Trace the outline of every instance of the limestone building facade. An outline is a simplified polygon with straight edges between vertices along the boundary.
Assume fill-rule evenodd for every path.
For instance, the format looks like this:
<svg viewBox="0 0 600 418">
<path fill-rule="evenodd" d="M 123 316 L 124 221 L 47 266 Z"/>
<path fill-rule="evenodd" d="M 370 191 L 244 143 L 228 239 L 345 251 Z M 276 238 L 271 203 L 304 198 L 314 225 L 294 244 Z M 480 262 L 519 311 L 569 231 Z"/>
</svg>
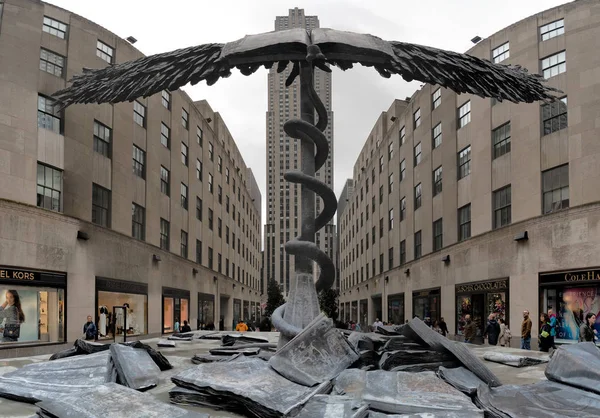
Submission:
<svg viewBox="0 0 600 418">
<path fill-rule="evenodd" d="M 38 0 L 0 0 L 0 196 L 0 286 L 2 303 L 8 289 L 18 293 L 26 316 L 19 341 L 0 344 L 0 356 L 24 352 L 10 347 L 71 342 L 80 336 L 88 314 L 98 322 L 100 335 L 115 338 L 158 335 L 173 332 L 176 324 L 188 320 L 193 330 L 213 323 L 216 328 L 229 329 L 239 319 L 253 320 L 258 317 L 261 285 L 261 196 L 250 168 L 246 165 L 222 117 L 204 101 L 194 102 L 182 91 L 165 92 L 129 103 L 73 106 L 62 112 L 52 106 L 52 95 L 84 67 L 99 68 L 144 56 L 132 44 L 87 19 Z"/>
<path fill-rule="evenodd" d="M 545 11 L 518 22 L 478 42 L 467 53 L 503 64 L 519 64 L 548 78 L 548 84 L 565 92 L 556 103 L 515 104 L 455 93 L 437 86 L 425 85 L 407 101 L 397 100 L 377 120 L 353 168 L 354 194 L 340 217 L 340 307 L 343 319 L 372 324 L 376 317 L 398 324 L 416 316 L 434 321 L 444 318 L 452 334 L 461 337 L 465 315 L 470 314 L 478 323 L 481 337 L 488 315 L 494 313 L 512 328 L 513 344 L 518 346 L 523 310 L 532 313 L 534 341 L 537 336 L 539 313 L 553 309 L 558 315 L 561 327 L 559 339 L 576 340 L 582 315 L 600 312 L 600 188 L 597 183 L 600 175 L 600 63 L 597 52 L 600 35 L 600 2 L 579 0 Z"/>
</svg>

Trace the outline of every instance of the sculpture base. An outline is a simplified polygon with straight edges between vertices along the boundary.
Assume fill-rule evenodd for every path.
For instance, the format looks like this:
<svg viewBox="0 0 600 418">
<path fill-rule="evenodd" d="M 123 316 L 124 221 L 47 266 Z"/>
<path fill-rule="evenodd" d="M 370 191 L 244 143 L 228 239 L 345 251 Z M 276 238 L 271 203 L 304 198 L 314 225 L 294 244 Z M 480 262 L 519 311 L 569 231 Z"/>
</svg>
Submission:
<svg viewBox="0 0 600 418">
<path fill-rule="evenodd" d="M 287 323 L 298 328 L 303 329 L 315 319 L 320 313 L 318 298 L 312 274 L 301 273 L 297 273 L 291 282 L 291 286 L 283 318 Z M 279 349 L 289 342 L 291 338 L 282 334 L 279 340 L 278 347 Z"/>
</svg>

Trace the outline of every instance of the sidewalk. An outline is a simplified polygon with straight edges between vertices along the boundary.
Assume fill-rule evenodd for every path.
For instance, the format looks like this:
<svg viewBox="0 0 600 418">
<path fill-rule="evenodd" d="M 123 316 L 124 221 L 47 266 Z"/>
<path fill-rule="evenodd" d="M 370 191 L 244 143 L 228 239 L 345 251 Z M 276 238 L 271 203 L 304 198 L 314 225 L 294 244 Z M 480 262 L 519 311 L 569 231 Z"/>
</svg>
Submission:
<svg viewBox="0 0 600 418">
<path fill-rule="evenodd" d="M 157 387 L 148 391 L 161 401 L 169 403 L 169 391 L 174 385 L 169 378 L 187 368 L 196 366 L 191 362 L 191 357 L 195 354 L 207 354 L 209 349 L 219 347 L 220 341 L 214 340 L 176 341 L 176 348 L 170 348 L 156 347 L 159 337 L 142 341 L 164 354 L 175 368 L 161 373 L 161 380 Z M 484 361 L 490 370 L 495 373 L 504 384 L 527 384 L 545 380 L 544 372 L 546 364 L 520 368 L 516 368 L 492 362 Z M 0 417 L 30 418 L 36 414 L 37 406 L 0 398 Z M 527 355 L 533 357 L 547 355 L 547 353 L 495 346 L 473 345 L 469 347 L 482 359 L 485 352 L 490 351 L 500 352 L 517 355 Z M 45 361 L 51 356 L 48 355 L 0 360 L 0 375 L 14 370 L 26 364 Z M 240 417 L 227 411 L 215 411 L 211 408 L 183 407 L 194 411 L 208 413 L 214 418 Z M 280 333 L 270 332 L 252 332 L 248 335 L 266 337 L 271 343 L 277 343 Z M 207 334 L 213 332 L 205 331 L 198 331 L 199 334 Z"/>
</svg>

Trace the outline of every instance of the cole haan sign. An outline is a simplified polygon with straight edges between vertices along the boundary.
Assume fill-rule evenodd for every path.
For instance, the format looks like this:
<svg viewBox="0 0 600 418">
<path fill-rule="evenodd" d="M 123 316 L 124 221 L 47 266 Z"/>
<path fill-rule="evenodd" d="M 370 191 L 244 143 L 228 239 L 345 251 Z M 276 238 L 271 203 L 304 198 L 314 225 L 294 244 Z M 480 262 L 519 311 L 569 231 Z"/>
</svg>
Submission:
<svg viewBox="0 0 600 418">
<path fill-rule="evenodd" d="M 552 273 L 546 273 L 540 274 L 540 279 L 541 283 L 550 283 L 565 282 L 570 283 L 579 282 L 583 282 L 600 281 L 600 269 L 591 269 L 589 270 L 580 270 L 564 272 Z"/>
</svg>

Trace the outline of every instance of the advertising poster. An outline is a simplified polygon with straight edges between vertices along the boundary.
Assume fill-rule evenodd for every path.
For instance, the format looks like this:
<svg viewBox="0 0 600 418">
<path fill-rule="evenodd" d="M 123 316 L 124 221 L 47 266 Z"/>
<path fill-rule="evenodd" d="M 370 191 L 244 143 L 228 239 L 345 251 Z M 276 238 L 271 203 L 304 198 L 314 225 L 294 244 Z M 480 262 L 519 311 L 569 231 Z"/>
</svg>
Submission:
<svg viewBox="0 0 600 418">
<path fill-rule="evenodd" d="M 579 327 L 584 322 L 586 314 L 590 312 L 598 316 L 600 313 L 600 293 L 598 288 L 594 287 L 566 288 L 559 294 L 560 305 L 559 326 L 558 338 L 575 340 L 579 340 Z M 600 321 L 597 317 L 595 327 L 600 336 Z"/>
<path fill-rule="evenodd" d="M 20 331 L 20 336 L 17 342 L 25 342 L 38 341 L 39 337 L 38 320 L 38 290 L 25 290 L 13 287 L 0 287 L 0 304 L 3 304 L 6 300 L 6 293 L 8 289 L 13 290 L 17 293 L 21 303 L 21 307 L 25 316 L 25 322 L 21 324 Z M 0 340 L 4 330 L 4 319 L 0 319 Z"/>
</svg>

